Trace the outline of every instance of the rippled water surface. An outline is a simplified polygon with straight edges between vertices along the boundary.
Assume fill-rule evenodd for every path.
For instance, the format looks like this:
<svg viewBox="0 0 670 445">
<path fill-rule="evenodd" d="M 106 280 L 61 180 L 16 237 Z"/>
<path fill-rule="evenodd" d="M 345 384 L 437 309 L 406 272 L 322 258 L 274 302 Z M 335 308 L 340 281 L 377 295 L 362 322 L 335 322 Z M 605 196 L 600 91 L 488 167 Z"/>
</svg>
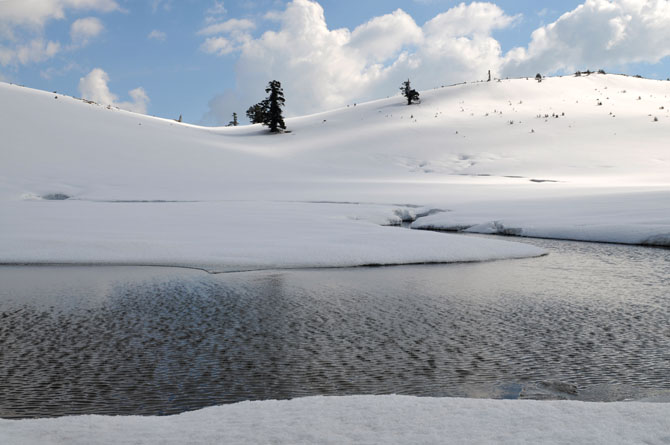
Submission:
<svg viewBox="0 0 670 445">
<path fill-rule="evenodd" d="M 670 250 L 612 245 L 540 240 L 523 240 L 546 248 L 552 253 L 544 258 L 471 264 L 260 272 L 214 275 L 186 269 L 139 267 L 0 267 L 0 417 L 36 417 L 87 413 L 110 414 L 170 414 L 212 405 L 248 400 L 291 398 L 310 395 L 385 394 L 511 398 L 613 400 L 670 395 Z"/>
</svg>

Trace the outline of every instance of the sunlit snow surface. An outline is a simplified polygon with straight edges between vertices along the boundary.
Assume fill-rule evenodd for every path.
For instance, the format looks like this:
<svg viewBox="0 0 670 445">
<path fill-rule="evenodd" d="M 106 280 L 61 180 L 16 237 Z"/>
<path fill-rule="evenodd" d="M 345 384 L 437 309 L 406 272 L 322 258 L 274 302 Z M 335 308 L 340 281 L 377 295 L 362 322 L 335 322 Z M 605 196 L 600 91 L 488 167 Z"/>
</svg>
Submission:
<svg viewBox="0 0 670 445">
<path fill-rule="evenodd" d="M 4 137 L 0 158 L 0 261 L 7 263 L 99 263 L 185 265 L 219 271 L 259 268 L 467 261 L 538 255 L 537 248 L 395 230 L 378 226 L 417 218 L 415 228 L 466 229 L 479 232 L 661 245 L 667 245 L 670 234 L 670 154 L 666 138 L 670 131 L 670 83 L 610 75 L 577 77 L 477 83 L 425 91 L 420 105 L 407 106 L 396 97 L 287 121 L 291 134 L 269 135 L 262 127 L 204 128 L 112 109 L 55 94 L 0 83 L 0 129 Z"/>
<path fill-rule="evenodd" d="M 74 444 L 162 443 L 243 444 L 343 444 L 354 443 L 387 444 L 480 444 L 485 443 L 508 444 L 628 444 L 639 443 L 662 444 L 670 442 L 670 403 L 626 403 L 597 404 L 578 402 L 503 401 L 445 398 L 418 398 L 403 396 L 353 396 L 349 397 L 318 397 L 281 401 L 247 402 L 210 408 L 168 417 L 113 417 L 91 416 L 19 421 L 0 420 L 0 437 L 4 443 L 21 444 L 63 443 Z"/>
<path fill-rule="evenodd" d="M 495 240 L 473 239 L 461 236 L 411 231 L 354 219 L 359 216 L 386 222 L 383 211 L 375 208 L 381 206 L 355 206 L 297 203 L 251 202 L 163 203 L 148 204 L 134 203 L 95 203 L 76 201 L 60 202 L 29 202 L 9 203 L 0 237 L 3 262 L 28 263 L 35 261 L 54 263 L 182 265 L 218 272 L 274 268 L 329 267 L 472 261 L 522 257 L 541 255 L 544 251 L 532 246 Z M 387 207 L 385 216 L 393 217 L 392 207 Z"/>
</svg>

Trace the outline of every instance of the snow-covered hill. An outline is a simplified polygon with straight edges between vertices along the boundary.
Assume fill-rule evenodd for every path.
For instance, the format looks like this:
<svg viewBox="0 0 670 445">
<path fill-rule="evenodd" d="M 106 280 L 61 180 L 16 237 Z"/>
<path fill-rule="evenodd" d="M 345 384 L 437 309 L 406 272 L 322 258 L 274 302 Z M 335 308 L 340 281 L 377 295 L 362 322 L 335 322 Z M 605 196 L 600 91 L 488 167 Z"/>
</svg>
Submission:
<svg viewBox="0 0 670 445">
<path fill-rule="evenodd" d="M 467 228 L 472 231 L 667 245 L 670 239 L 670 83 L 623 76 L 594 74 L 589 76 L 481 82 L 423 91 L 421 104 L 409 106 L 398 96 L 286 121 L 291 133 L 270 136 L 263 127 L 205 128 L 119 110 L 60 95 L 0 83 L 0 131 L 3 135 L 0 153 L 0 262 L 110 262 L 196 265 L 218 270 L 265 267 L 289 267 L 486 259 L 537 254 L 535 249 L 488 244 L 474 255 L 457 243 L 473 243 L 435 234 L 402 231 L 377 226 L 425 215 L 413 224 L 417 228 Z"/>
<path fill-rule="evenodd" d="M 546 78 L 543 82 L 521 79 L 460 85 L 423 92 L 421 105 L 406 106 L 400 96 L 286 121 L 292 133 L 279 136 L 268 135 L 261 126 L 209 129 L 102 107 L 60 95 L 0 84 L 3 106 L 0 111 L 3 133 L 3 171 L 7 172 L 2 194 L 64 192 L 76 197 L 95 199 L 188 199 L 195 200 L 256 197 L 320 199 L 337 196 L 361 197 L 361 192 L 332 190 L 340 187 L 299 188 L 277 187 L 275 183 L 342 182 L 448 183 L 524 185 L 532 179 L 562 181 L 571 186 L 667 186 L 670 182 L 670 155 L 667 141 L 670 130 L 670 83 L 612 75 L 595 75 L 579 77 Z M 255 184 L 254 189 L 231 190 L 226 184 Z M 439 187 L 432 195 L 441 198 Z"/>
</svg>

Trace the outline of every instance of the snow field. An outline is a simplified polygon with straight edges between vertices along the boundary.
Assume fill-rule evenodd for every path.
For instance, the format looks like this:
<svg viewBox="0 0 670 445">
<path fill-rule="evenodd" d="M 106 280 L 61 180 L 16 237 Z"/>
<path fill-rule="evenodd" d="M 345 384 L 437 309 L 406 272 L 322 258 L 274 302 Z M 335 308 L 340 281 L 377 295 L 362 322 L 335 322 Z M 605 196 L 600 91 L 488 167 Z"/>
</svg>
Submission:
<svg viewBox="0 0 670 445">
<path fill-rule="evenodd" d="M 419 398 L 404 396 L 352 396 L 348 397 L 315 397 L 281 401 L 246 402 L 209 408 L 167 417 L 86 416 L 31 420 L 0 420 L 0 442 L 21 445 L 44 444 L 115 444 L 122 443 L 145 444 L 179 444 L 188 443 L 211 444 L 229 443 L 240 444 L 452 444 L 623 444 L 662 444 L 670 442 L 670 404 L 622 402 L 618 403 L 600 403 L 439 398 Z"/>
<path fill-rule="evenodd" d="M 400 223 L 400 218 L 396 214 L 410 211 L 393 206 L 270 202 L 110 203 L 75 201 L 36 201 L 14 202 L 6 205 L 7 212 L 0 216 L 0 239 L 2 262 L 9 263 L 135 264 L 196 267 L 213 272 L 221 272 L 281 268 L 340 267 L 418 263 L 442 263 L 517 258 L 543 255 L 543 250 L 530 245 L 493 240 L 465 238 L 461 236 L 412 231 L 396 227 L 384 227 L 379 224 Z"/>
<path fill-rule="evenodd" d="M 384 224 L 397 222 L 396 211 L 411 219 L 412 208 L 388 203 L 412 204 L 450 211 L 418 219 L 413 228 L 469 227 L 468 231 L 664 245 L 670 232 L 669 177 L 670 83 L 610 75 L 550 78 L 539 83 L 531 78 L 468 84 L 422 92 L 422 104 L 407 107 L 400 96 L 286 121 L 293 133 L 269 137 L 261 127 L 207 128 L 111 109 L 60 95 L 0 83 L 0 95 L 7 106 L 0 109 L 0 126 L 4 139 L 0 157 L 0 262 L 64 262 L 180 264 L 218 270 L 273 267 L 331 266 L 475 260 L 521 256 L 518 246 L 503 255 L 498 244 L 486 255 L 481 248 L 468 249 L 453 240 L 359 225 L 354 219 Z M 46 201 L 38 198 L 62 194 L 73 198 L 66 201 Z"/>
</svg>

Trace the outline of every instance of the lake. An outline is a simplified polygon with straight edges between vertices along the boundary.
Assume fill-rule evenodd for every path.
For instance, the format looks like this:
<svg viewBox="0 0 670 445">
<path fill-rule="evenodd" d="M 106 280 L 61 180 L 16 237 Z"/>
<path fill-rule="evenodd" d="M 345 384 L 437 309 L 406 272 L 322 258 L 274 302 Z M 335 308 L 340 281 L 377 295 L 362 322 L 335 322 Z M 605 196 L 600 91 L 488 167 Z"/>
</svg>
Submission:
<svg viewBox="0 0 670 445">
<path fill-rule="evenodd" d="M 25 418 L 85 414 L 162 415 L 247 400 L 282 399 L 314 395 L 399 394 L 422 396 L 552 399 L 606 401 L 670 397 L 670 249 L 548 240 L 522 239 L 551 252 L 542 258 L 464 264 L 335 269 L 262 271 L 213 275 L 198 270 L 150 267 L 0 266 L 0 418 Z"/>
</svg>

